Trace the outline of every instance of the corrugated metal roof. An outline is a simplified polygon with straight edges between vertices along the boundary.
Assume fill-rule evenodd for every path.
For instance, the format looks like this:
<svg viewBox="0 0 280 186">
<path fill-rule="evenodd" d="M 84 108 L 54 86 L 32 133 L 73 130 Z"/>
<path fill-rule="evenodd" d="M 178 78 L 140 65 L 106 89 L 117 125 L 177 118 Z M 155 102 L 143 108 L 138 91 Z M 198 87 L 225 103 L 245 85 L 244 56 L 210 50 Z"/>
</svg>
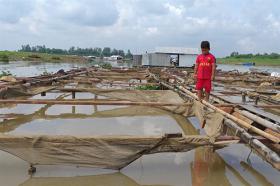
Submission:
<svg viewBox="0 0 280 186">
<path fill-rule="evenodd" d="M 197 48 L 191 48 L 175 47 L 156 47 L 155 52 L 155 53 L 159 53 L 174 54 L 194 54 L 196 55 L 200 53 L 199 49 Z"/>
</svg>

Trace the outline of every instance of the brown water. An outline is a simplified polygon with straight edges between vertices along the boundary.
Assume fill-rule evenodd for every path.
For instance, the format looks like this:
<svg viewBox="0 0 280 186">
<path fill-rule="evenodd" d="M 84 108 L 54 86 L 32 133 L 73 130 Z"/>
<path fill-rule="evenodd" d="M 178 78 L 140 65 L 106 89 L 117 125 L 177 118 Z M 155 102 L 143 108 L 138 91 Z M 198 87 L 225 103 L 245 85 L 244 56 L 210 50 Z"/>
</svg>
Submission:
<svg viewBox="0 0 280 186">
<path fill-rule="evenodd" d="M 108 170 L 85 168 L 70 166 L 37 166 L 37 173 L 31 178 L 27 172 L 29 164 L 7 153 L 0 151 L 0 186 L 15 186 L 19 185 L 30 186 L 59 186 L 63 185 L 76 186 L 177 186 L 185 186 L 190 185 L 199 186 L 206 185 L 213 186 L 242 185 L 262 186 L 271 185 L 280 185 L 280 173 L 260 158 L 245 145 L 231 145 L 231 146 L 218 150 L 214 152 L 208 147 L 199 148 L 189 152 L 183 153 L 166 153 L 150 155 L 146 155 L 131 164 L 119 172 Z M 181 116 L 172 114 L 158 109 L 153 109 L 145 107 L 105 106 L 76 106 L 30 105 L 7 105 L 5 106 L 0 106 L 0 133 L 1 132 L 12 134 L 52 134 L 85 135 L 108 135 L 115 134 L 138 135 L 150 135 L 183 132 L 186 134 L 192 134 L 203 133 L 203 131 L 199 131 L 199 126 L 196 118 L 189 118 L 188 120 Z M 47 70 L 53 72 L 62 68 L 66 69 L 81 66 L 74 64 L 26 64 L 16 62 L 5 65 L 0 65 L 0 70 L 9 70 L 13 73 L 19 76 L 31 76 L 40 74 Z M 48 93 L 46 97 L 34 96 L 33 99 L 55 99 L 62 96 L 66 99 L 71 99 L 71 94 L 52 93 Z M 95 98 L 95 95 L 88 93 L 76 93 L 76 99 L 91 98 Z M 4 121 L 1 117 L 4 114 L 10 115 L 10 119 Z M 98 99 L 105 98 L 99 96 Z"/>
<path fill-rule="evenodd" d="M 274 169 L 260 158 L 252 152 L 250 155 L 250 149 L 244 145 L 232 145 L 214 152 L 208 147 L 199 148 L 189 152 L 183 153 L 166 153 L 150 155 L 146 155 L 131 164 L 119 172 L 105 170 L 64 166 L 37 166 L 37 172 L 32 178 L 27 174 L 28 164 L 25 162 L 4 152 L 0 151 L 0 185 L 7 186 L 23 185 L 26 186 L 52 186 L 61 185 L 80 186 L 82 185 L 91 186 L 159 186 L 163 185 L 178 186 L 195 185 L 193 186 L 206 185 L 212 186 L 243 185 L 279 185 L 280 181 L 279 172 Z M 46 134 L 79 135 L 110 135 L 114 134 L 135 135 L 151 135 L 182 132 L 186 134 L 191 134 L 204 133 L 198 130 L 198 123 L 197 119 L 193 117 L 188 120 L 181 116 L 172 114 L 158 109 L 153 109 L 145 107 L 103 106 L 82 106 L 8 105 L 0 109 L 0 114 L 18 114 L 16 115 L 10 115 L 15 118 L 1 122 L 0 131 L 12 134 Z M 66 96 L 66 98 L 71 98 L 69 94 L 64 95 L 60 93 L 48 93 L 46 97 L 42 97 L 39 95 L 32 97 L 38 99 L 54 99 L 60 96 Z M 89 98 L 94 98 L 94 94 L 84 93 L 77 93 L 76 99 Z"/>
</svg>

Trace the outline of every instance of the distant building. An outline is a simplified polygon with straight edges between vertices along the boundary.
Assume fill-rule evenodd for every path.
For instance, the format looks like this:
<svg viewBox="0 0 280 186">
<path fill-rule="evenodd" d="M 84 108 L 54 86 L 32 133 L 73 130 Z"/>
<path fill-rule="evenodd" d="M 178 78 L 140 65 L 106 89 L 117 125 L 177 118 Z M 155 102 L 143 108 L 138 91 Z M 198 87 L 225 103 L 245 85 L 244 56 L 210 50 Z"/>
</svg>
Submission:
<svg viewBox="0 0 280 186">
<path fill-rule="evenodd" d="M 133 55 L 133 61 L 132 62 L 133 66 L 142 66 L 142 55 Z"/>
<path fill-rule="evenodd" d="M 147 53 L 142 55 L 142 65 L 145 66 L 171 66 L 171 58 L 169 54 L 165 54 L 161 53 L 163 54 L 155 53 Z"/>
<path fill-rule="evenodd" d="M 194 65 L 195 63 L 196 58 L 200 51 L 196 48 L 190 48 L 170 47 L 157 47 L 154 53 L 147 53 L 142 55 L 142 65 L 145 66 L 172 66 L 175 64 L 180 67 L 190 67 Z"/>
<path fill-rule="evenodd" d="M 94 60 L 98 58 L 95 56 L 85 56 L 83 57 L 90 60 Z"/>
<path fill-rule="evenodd" d="M 115 61 L 119 60 L 123 60 L 123 57 L 119 55 L 111 55 L 113 56 L 109 57 L 109 60 Z"/>
</svg>

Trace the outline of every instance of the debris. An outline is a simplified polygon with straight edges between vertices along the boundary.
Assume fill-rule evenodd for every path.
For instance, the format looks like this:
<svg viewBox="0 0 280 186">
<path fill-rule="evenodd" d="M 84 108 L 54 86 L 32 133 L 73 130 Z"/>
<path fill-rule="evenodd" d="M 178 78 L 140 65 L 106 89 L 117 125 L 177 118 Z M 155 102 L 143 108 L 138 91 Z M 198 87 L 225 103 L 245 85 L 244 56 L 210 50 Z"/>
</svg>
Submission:
<svg viewBox="0 0 280 186">
<path fill-rule="evenodd" d="M 2 76 L 0 79 L 0 81 L 11 82 L 16 82 L 17 80 L 12 76 Z"/>
</svg>

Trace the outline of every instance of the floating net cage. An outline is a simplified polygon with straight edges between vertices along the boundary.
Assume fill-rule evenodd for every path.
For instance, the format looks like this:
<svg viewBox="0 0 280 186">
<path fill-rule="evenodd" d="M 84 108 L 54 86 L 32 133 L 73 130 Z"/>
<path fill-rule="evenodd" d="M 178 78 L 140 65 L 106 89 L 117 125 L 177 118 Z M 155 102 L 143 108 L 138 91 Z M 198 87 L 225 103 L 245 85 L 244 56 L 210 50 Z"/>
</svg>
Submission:
<svg viewBox="0 0 280 186">
<path fill-rule="evenodd" d="M 137 85 L 160 85 L 151 75 L 148 69 L 113 70 L 87 69 L 83 71 L 81 69 L 78 71 L 74 71 L 67 74 L 57 75 L 50 77 L 39 77 L 29 81 L 29 83 L 8 86 L 0 91 L 0 98 L 9 99 L 10 103 L 35 104 L 40 104 L 44 105 L 41 110 L 30 115 L 20 119 L 26 122 L 31 121 L 35 118 L 48 119 L 52 118 L 44 113 L 52 106 L 58 104 L 64 104 L 73 105 L 78 104 L 97 105 L 112 104 L 125 106 L 130 105 L 125 107 L 99 112 L 95 112 L 91 117 L 104 118 L 127 116 L 131 117 L 136 116 L 151 116 L 157 114 L 178 116 L 175 119 L 182 130 L 180 133 L 171 133 L 156 135 L 37 135 L 17 135 L 9 133 L 5 133 L 5 131 L 15 129 L 17 125 L 16 119 L 6 122 L 7 124 L 0 126 L 0 149 L 18 157 L 28 162 L 32 165 L 70 165 L 120 170 L 144 155 L 157 153 L 170 152 L 185 152 L 201 146 L 211 146 L 215 148 L 221 148 L 233 143 L 238 143 L 240 139 L 234 140 L 222 140 L 219 138 L 225 131 L 225 122 L 230 123 L 226 126 L 232 126 L 236 131 L 232 136 L 240 135 L 244 141 L 256 149 L 260 149 L 261 153 L 265 156 L 266 160 L 279 169 L 279 156 L 266 147 L 262 144 L 258 148 L 254 145 L 261 143 L 246 132 L 247 131 L 233 123 L 220 112 L 205 105 L 190 96 L 182 96 L 174 90 L 166 90 L 163 86 L 161 90 L 136 90 Z M 186 131 L 187 126 L 179 122 L 189 117 L 196 117 L 199 123 L 205 125 L 205 135 L 198 135 L 194 132 L 191 134 Z M 72 99 L 67 101 L 64 94 L 54 100 L 39 100 L 31 97 L 48 92 L 63 92 L 72 93 Z M 75 92 L 86 92 L 96 96 L 86 100 L 75 99 Z M 174 80 L 173 84 L 176 84 L 178 80 L 172 76 L 164 74 L 159 78 L 163 81 L 169 82 Z M 71 119 L 71 114 L 65 114 L 64 117 Z M 163 69 L 157 69 L 156 75 L 161 73 Z M 82 118 L 84 115 L 79 115 L 77 119 Z M 187 84 L 191 82 L 185 81 Z"/>
</svg>

